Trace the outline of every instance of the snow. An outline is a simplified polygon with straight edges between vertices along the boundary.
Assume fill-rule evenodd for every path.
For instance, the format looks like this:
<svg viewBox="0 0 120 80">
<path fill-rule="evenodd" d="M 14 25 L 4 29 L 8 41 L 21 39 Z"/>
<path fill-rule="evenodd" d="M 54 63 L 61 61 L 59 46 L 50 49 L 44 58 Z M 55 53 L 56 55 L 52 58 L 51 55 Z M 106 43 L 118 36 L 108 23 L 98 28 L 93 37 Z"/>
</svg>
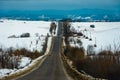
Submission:
<svg viewBox="0 0 120 80">
<path fill-rule="evenodd" d="M 46 56 L 49 52 L 52 44 L 52 37 L 49 37 L 48 39 L 47 48 L 45 54 Z"/>
<path fill-rule="evenodd" d="M 45 38 L 49 32 L 49 27 L 51 23 L 52 22 L 42 21 L 27 21 L 11 20 L 0 20 L 1 21 L 0 24 L 0 48 L 3 48 L 5 50 L 8 48 L 13 47 L 14 49 L 18 49 L 25 48 L 31 51 L 38 50 L 39 52 L 42 51 L 42 46 L 45 42 Z M 47 51 L 46 49 L 45 55 L 41 56 L 34 60 L 29 59 L 31 58 L 26 57 L 22 57 L 19 64 L 19 68 L 23 68 L 21 69 L 17 69 L 19 70 L 13 69 L 0 69 L 0 79 L 9 74 L 10 75 L 18 73 L 27 69 L 31 66 L 35 65 L 35 63 L 42 59 L 44 56 L 48 55 L 50 49 L 52 38 L 53 37 L 49 37 L 48 40 L 47 47 Z M 27 38 L 8 38 L 9 36 L 14 35 L 19 36 L 23 33 L 30 33 L 31 36 Z M 57 32 L 57 29 L 56 30 Z"/>
<path fill-rule="evenodd" d="M 24 33 L 24 32 L 28 32 L 32 34 L 30 35 L 34 36 L 35 33 L 40 33 L 38 34 L 46 35 L 47 34 L 49 30 L 49 26 L 51 22 L 39 21 L 25 21 L 11 20 L 4 20 L 4 22 L 2 23 L 0 23 L 0 29 L 2 26 L 2 30 L 1 28 L 0 31 L 2 36 L 7 36 L 5 35 L 9 36 L 14 34 L 18 35 Z"/>
<path fill-rule="evenodd" d="M 42 46 L 45 42 L 45 37 L 41 37 L 40 40 L 36 37 L 32 37 L 28 38 L 8 38 L 10 39 L 6 38 L 0 38 L 0 46 L 4 49 L 6 49 L 12 47 L 16 49 L 26 48 L 26 49 L 31 51 L 38 50 L 39 52 L 42 51 Z M 36 41 L 38 41 L 38 44 L 36 44 Z M 32 45 L 31 43 L 32 41 Z"/>
<path fill-rule="evenodd" d="M 12 69 L 0 69 L 0 80 L 1 78 L 1 77 L 6 75 L 15 71 L 15 68 L 14 70 Z"/>
<path fill-rule="evenodd" d="M 120 22 L 73 22 L 72 24 L 71 22 L 72 28 L 70 29 L 73 29 L 74 28 L 76 32 L 81 32 L 88 36 L 89 39 L 90 37 L 90 33 L 91 35 L 92 41 L 89 41 L 89 40 L 82 37 L 81 38 L 82 43 L 83 41 L 83 46 L 85 49 L 86 51 L 89 44 L 90 45 L 94 45 L 95 43 L 95 37 L 96 39 L 96 43 L 97 47 L 94 47 L 94 48 L 97 53 L 101 51 L 102 50 L 110 49 L 111 51 L 115 51 L 115 46 L 118 47 L 120 46 Z M 90 25 L 95 25 L 95 28 L 90 28 Z M 74 46 L 74 44 L 71 44 L 71 46 Z M 86 29 L 88 31 L 83 31 Z"/>
<path fill-rule="evenodd" d="M 70 46 L 75 47 L 80 47 L 78 43 L 77 45 L 77 40 L 80 40 L 80 38 L 76 37 L 69 37 L 69 41 L 70 41 L 71 38 L 72 40 L 73 41 L 69 42 L 70 44 Z"/>
<path fill-rule="evenodd" d="M 22 68 L 28 65 L 29 63 L 30 65 L 31 59 L 27 57 L 23 57 L 20 62 L 18 68 Z"/>
</svg>

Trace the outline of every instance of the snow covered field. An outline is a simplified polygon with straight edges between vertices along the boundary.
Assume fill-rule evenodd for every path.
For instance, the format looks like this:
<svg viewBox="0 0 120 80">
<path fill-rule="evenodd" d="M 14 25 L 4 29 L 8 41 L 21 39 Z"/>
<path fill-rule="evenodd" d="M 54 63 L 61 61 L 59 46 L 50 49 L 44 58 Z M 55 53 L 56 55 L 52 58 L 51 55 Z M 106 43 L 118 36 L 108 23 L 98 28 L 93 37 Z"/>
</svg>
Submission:
<svg viewBox="0 0 120 80">
<path fill-rule="evenodd" d="M 92 41 L 89 41 L 89 39 L 86 39 L 83 37 L 80 38 L 83 43 L 83 47 L 84 47 L 86 51 L 88 46 L 88 45 L 92 45 L 96 44 L 98 46 L 93 48 L 96 50 L 94 51 L 98 52 L 102 50 L 112 49 L 110 50 L 115 51 L 115 45 L 118 49 L 118 46 L 120 51 L 120 22 L 82 22 L 78 23 L 80 22 L 74 22 L 76 23 L 71 23 L 71 27 L 72 25 L 71 29 L 75 30 L 75 32 L 80 32 L 80 31 L 88 37 L 88 38 L 92 38 Z M 95 28 L 91 28 L 90 25 L 95 25 Z M 71 46 L 76 46 L 73 44 L 71 44 Z M 84 30 L 86 29 L 87 31 Z M 96 41 L 95 39 L 96 37 Z"/>
<path fill-rule="evenodd" d="M 28 50 L 32 51 L 36 50 L 41 51 L 44 43 L 45 43 L 45 37 L 48 35 L 46 34 L 50 32 L 49 31 L 50 23 L 52 22 L 38 21 L 27 21 L 11 20 L 0 20 L 0 48 L 4 49 L 2 50 L 7 50 L 8 48 L 13 47 L 14 49 L 18 49 L 25 48 Z M 31 62 L 31 60 L 30 58 L 26 57 L 22 57 L 22 58 L 19 64 L 19 67 L 25 67 L 26 65 L 26 68 L 29 63 L 35 64 L 33 63 L 32 62 L 34 62 L 34 60 Z M 10 73 L 14 73 L 16 70 L 17 69 L 11 70 L 13 69 L 0 69 L 0 78 Z M 24 38 L 20 38 L 19 36 L 24 33 L 30 33 L 30 37 Z M 50 48 L 51 38 L 49 38 L 48 41 L 48 48 Z M 14 35 L 18 37 L 19 38 L 9 38 L 7 37 L 11 36 Z M 47 48 L 47 54 L 49 50 Z"/>
<path fill-rule="evenodd" d="M 44 41 L 45 37 L 43 37 L 47 35 L 48 32 L 49 34 L 49 27 L 51 22 L 37 21 L 25 21 L 9 20 L 1 20 L 4 22 L 0 22 L 0 47 L 5 48 L 3 49 L 12 47 L 15 48 L 25 48 L 32 51 L 35 49 L 38 49 L 36 50 L 41 51 L 41 45 L 44 43 L 45 39 Z M 19 36 L 24 33 L 30 33 L 30 37 L 28 38 L 8 38 L 8 37 L 13 35 L 18 36 Z M 38 41 L 38 45 L 36 45 L 37 39 Z M 39 40 L 38 37 L 35 36 L 40 36 Z"/>
</svg>

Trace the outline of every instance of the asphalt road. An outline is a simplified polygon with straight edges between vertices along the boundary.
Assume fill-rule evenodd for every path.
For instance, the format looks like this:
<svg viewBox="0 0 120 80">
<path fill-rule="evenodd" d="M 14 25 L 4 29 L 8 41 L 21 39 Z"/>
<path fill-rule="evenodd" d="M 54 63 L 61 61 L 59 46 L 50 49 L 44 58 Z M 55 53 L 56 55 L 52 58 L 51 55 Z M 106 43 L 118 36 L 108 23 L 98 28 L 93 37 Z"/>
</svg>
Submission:
<svg viewBox="0 0 120 80">
<path fill-rule="evenodd" d="M 61 38 L 60 36 L 62 32 L 61 29 L 61 24 L 59 21 L 58 26 L 58 36 L 54 38 L 53 47 L 51 51 L 51 55 L 46 58 L 39 68 L 28 74 L 16 80 L 68 80 L 64 71 L 63 68 L 60 58 L 59 53 L 60 55 L 59 51 L 60 53 Z"/>
</svg>

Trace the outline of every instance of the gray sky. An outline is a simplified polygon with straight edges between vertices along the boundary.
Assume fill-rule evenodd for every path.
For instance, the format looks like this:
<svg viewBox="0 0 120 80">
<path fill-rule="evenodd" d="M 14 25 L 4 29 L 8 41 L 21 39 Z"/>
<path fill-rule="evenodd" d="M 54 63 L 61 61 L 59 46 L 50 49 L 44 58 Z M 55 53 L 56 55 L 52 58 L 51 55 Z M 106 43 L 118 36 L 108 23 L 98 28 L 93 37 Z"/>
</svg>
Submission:
<svg viewBox="0 0 120 80">
<path fill-rule="evenodd" d="M 68 10 L 75 9 L 90 8 L 95 9 L 93 8 L 104 9 L 113 9 L 120 10 L 120 0 L 0 0 L 0 9 L 5 9 L 9 10 L 7 9 L 14 10 L 32 10 L 30 9 L 35 10 L 50 9 L 63 9 L 67 10 L 66 9 Z"/>
</svg>

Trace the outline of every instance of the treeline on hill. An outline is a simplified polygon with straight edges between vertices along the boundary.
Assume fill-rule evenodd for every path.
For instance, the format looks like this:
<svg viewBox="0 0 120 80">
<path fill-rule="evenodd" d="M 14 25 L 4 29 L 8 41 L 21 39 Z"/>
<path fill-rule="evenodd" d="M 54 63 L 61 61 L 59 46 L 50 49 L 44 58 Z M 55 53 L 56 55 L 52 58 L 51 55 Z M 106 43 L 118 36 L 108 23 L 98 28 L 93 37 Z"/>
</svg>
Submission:
<svg viewBox="0 0 120 80">
<path fill-rule="evenodd" d="M 73 62 L 72 65 L 75 66 L 78 71 L 84 74 L 88 74 L 96 78 L 102 78 L 110 80 L 120 80 L 120 51 L 115 51 L 114 53 L 110 50 L 103 50 L 96 55 L 85 55 L 85 51 L 83 47 L 82 46 L 82 42 L 78 42 L 81 43 L 81 47 L 77 48 L 79 47 L 71 47 L 69 43 L 68 38 L 72 35 L 68 35 L 68 34 L 70 30 L 69 29 L 70 26 L 69 25 L 68 27 L 69 23 L 70 22 L 67 21 L 63 22 L 63 24 L 64 29 L 67 29 L 65 30 L 64 31 L 64 32 L 66 47 L 64 51 L 65 56 L 66 56 Z M 92 52 L 95 52 L 93 48 L 89 48 L 87 51 L 89 54 L 92 50 Z M 69 31 L 67 31 L 68 29 Z"/>
<path fill-rule="evenodd" d="M 36 51 L 38 50 L 33 51 L 33 52 L 28 50 L 25 48 L 17 49 L 13 49 L 12 47 L 8 49 L 5 51 L 1 48 L 0 49 L 0 69 L 4 68 L 13 69 L 15 68 L 18 69 L 19 63 L 21 58 L 24 57 L 30 57 L 28 58 L 33 59 L 37 58 L 45 53 L 47 46 L 48 37 L 45 38 L 45 43 L 43 45 L 42 51 L 40 52 Z"/>
</svg>

